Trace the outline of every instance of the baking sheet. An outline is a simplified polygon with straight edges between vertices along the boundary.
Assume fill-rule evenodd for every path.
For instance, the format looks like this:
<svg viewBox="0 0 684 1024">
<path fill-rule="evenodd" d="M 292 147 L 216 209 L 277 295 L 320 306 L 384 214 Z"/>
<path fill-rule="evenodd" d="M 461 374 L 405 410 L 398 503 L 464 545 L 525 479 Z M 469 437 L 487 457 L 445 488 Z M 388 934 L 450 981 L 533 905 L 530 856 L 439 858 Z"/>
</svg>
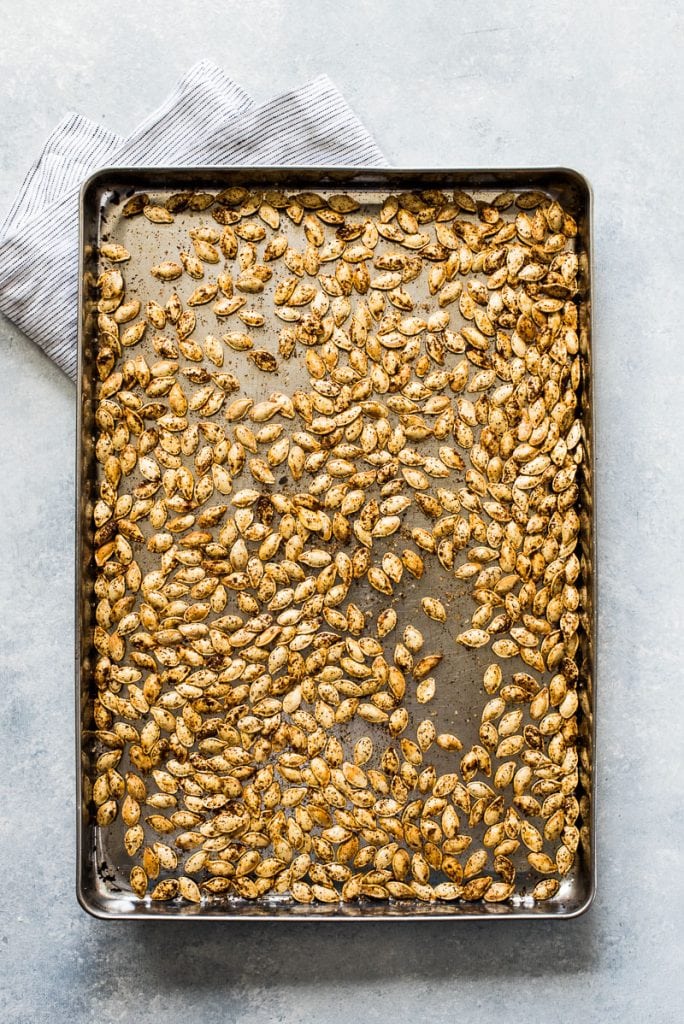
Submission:
<svg viewBox="0 0 684 1024">
<path fill-rule="evenodd" d="M 590 294 L 590 200 L 588 187 L 580 176 L 567 170 L 512 171 L 390 171 L 265 169 L 139 170 L 101 171 L 84 186 L 81 203 L 82 251 L 79 394 L 77 622 L 78 892 L 82 905 L 97 916 L 120 918 L 238 919 L 249 916 L 272 919 L 374 919 L 427 917 L 509 919 L 575 916 L 589 906 L 595 886 L 593 783 L 595 596 L 594 514 L 591 463 L 593 448 L 591 405 Z M 234 185 L 255 189 L 281 189 L 289 194 L 302 190 L 334 194 L 344 191 L 363 204 L 354 219 L 377 213 L 388 193 L 427 189 L 464 190 L 485 201 L 506 190 L 538 190 L 559 201 L 575 215 L 579 229 L 575 243 L 583 268 L 583 292 L 579 297 L 584 382 L 579 399 L 589 460 L 583 465 L 579 514 L 582 522 L 581 544 L 585 574 L 585 602 L 579 662 L 581 787 L 586 799 L 582 843 L 574 866 L 551 901 L 536 904 L 527 895 L 539 879 L 522 858 L 515 858 L 521 895 L 501 904 L 362 900 L 356 903 L 301 905 L 274 896 L 257 901 L 217 898 L 200 907 L 178 903 L 152 903 L 131 897 L 127 879 L 132 862 L 122 849 L 123 825 L 103 830 L 97 827 L 85 799 L 94 748 L 88 712 L 92 695 L 92 632 L 94 621 L 92 538 L 89 513 L 97 487 L 98 465 L 94 457 L 95 353 L 94 282 L 99 274 L 98 244 L 105 239 L 123 244 L 134 257 L 125 267 L 127 294 L 165 301 L 170 287 L 149 277 L 149 266 L 174 257 L 190 226 L 215 225 L 210 213 L 179 212 L 173 225 L 153 225 L 143 217 L 127 218 L 121 214 L 123 202 L 135 192 L 146 191 L 155 202 L 186 189 L 215 192 Z M 481 710 L 487 698 L 482 688 L 483 670 L 492 659 L 490 649 L 468 650 L 453 643 L 453 635 L 469 627 L 473 607 L 469 583 L 444 572 L 435 559 L 429 559 L 429 570 L 420 582 L 405 574 L 394 600 L 400 622 L 393 636 L 399 637 L 407 621 L 418 624 L 425 637 L 424 653 L 444 651 L 436 696 L 429 705 L 417 705 L 411 696 L 406 703 L 412 718 L 432 717 L 438 732 L 456 732 L 467 750 L 478 738 Z M 228 352 L 223 370 L 236 373 L 255 402 L 266 398 L 274 389 L 290 394 L 309 379 L 300 359 L 281 360 L 277 374 L 261 374 L 239 353 Z M 370 613 L 387 602 L 364 582 L 354 584 L 348 597 Z M 448 627 L 431 621 L 420 611 L 420 599 L 429 594 L 439 596 L 448 608 Z M 388 740 L 384 728 L 353 718 L 343 737 L 351 743 L 361 735 L 371 735 L 379 746 Z M 198 337 L 218 328 L 208 306 L 195 307 Z M 283 324 L 276 320 L 259 330 L 265 346 L 277 354 L 276 336 Z M 453 770 L 455 755 L 432 748 L 431 759 L 438 772 Z M 250 299 L 249 307 L 270 309 L 269 290 Z M 156 360 L 149 333 L 135 349 Z M 301 242 L 301 232 L 283 218 L 282 230 Z M 505 664 L 507 671 L 525 671 L 525 664 L 516 657 Z M 398 534 L 392 539 L 395 550 L 406 546 L 406 538 Z M 144 574 L 146 567 L 144 548 L 135 554 Z M 246 475 L 236 488 L 253 483 Z"/>
</svg>

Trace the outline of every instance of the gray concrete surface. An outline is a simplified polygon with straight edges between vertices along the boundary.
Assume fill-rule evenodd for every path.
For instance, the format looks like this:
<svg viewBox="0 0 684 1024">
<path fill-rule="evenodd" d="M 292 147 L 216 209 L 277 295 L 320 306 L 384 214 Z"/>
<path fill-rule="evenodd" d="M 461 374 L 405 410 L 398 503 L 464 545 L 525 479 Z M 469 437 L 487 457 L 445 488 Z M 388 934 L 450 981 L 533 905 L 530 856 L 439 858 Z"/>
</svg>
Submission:
<svg viewBox="0 0 684 1024">
<path fill-rule="evenodd" d="M 74 387 L 7 322 L 0 322 L 0 553 L 0 1020 L 14 1024 L 153 1022 L 390 1022 L 462 1020 L 474 1024 L 508 1018 L 593 1024 L 680 1021 L 682 986 L 682 553 L 682 385 L 684 377 L 681 184 L 682 142 L 681 4 L 661 0 L 454 1 L 202 0 L 97 5 L 81 0 L 0 0 L 3 72 L 0 93 L 0 208 L 6 209 L 45 136 L 67 109 L 76 109 L 124 133 L 160 101 L 185 69 L 202 56 L 216 60 L 260 100 L 327 70 L 395 164 L 409 166 L 569 165 L 584 171 L 595 189 L 596 308 L 595 313 L 601 602 L 599 729 L 599 896 L 590 914 L 570 924 L 243 925 L 169 926 L 99 923 L 79 910 L 74 895 L 72 696 Z"/>
</svg>

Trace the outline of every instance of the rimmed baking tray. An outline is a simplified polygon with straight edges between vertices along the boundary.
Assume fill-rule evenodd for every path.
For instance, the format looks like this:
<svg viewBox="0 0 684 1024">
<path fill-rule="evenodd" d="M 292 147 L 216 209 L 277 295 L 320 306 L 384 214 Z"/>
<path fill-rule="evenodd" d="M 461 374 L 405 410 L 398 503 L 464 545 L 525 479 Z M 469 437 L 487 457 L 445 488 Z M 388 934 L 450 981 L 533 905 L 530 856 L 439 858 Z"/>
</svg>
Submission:
<svg viewBox="0 0 684 1024">
<path fill-rule="evenodd" d="M 591 333 L 591 191 L 584 177 L 567 169 L 385 170 L 302 168 L 211 168 L 155 169 L 132 168 L 100 170 L 82 186 L 80 206 L 80 257 L 77 461 L 76 660 L 77 849 L 77 896 L 82 907 L 95 916 L 108 919 L 207 920 L 415 920 L 419 919 L 478 920 L 558 919 L 576 917 L 590 907 L 596 887 L 595 822 L 594 722 L 596 615 L 596 564 Z M 142 218 L 124 218 L 121 207 L 134 194 L 144 192 L 161 203 L 172 194 L 185 191 L 215 193 L 233 186 L 286 192 L 347 193 L 361 203 L 361 212 L 376 212 L 388 194 L 429 190 L 463 190 L 486 202 L 504 191 L 537 191 L 560 202 L 574 216 L 578 229 L 573 245 L 580 261 L 579 330 L 582 379 L 578 404 L 586 456 L 578 474 L 582 594 L 580 646 L 577 653 L 579 705 L 579 761 L 582 839 L 573 868 L 564 878 L 554 899 L 537 903 L 527 895 L 540 877 L 524 866 L 518 873 L 521 894 L 506 903 L 450 903 L 363 899 L 349 903 L 304 905 L 281 899 L 213 899 L 203 905 L 139 900 L 131 895 L 127 880 L 131 864 L 122 846 L 123 828 L 102 830 L 95 824 L 91 796 L 94 746 L 92 720 L 95 609 L 92 510 L 98 486 L 94 414 L 98 378 L 96 367 L 98 251 L 102 240 L 124 242 L 135 255 L 127 269 L 127 280 L 134 294 L 138 271 L 178 251 L 179 230 L 188 231 L 182 214 L 174 225 L 155 225 Z M 466 742 L 476 742 L 480 711 L 486 698 L 480 685 L 487 658 L 481 651 L 467 651 L 451 643 L 446 652 L 450 677 L 458 687 L 458 701 L 446 690 L 437 693 L 432 711 L 442 728 L 457 727 Z M 450 613 L 467 627 L 469 599 L 465 589 L 447 594 Z M 401 595 L 409 621 L 413 603 L 434 590 L 435 580 L 414 585 Z M 286 391 L 298 384 L 296 359 L 267 387 Z M 443 630 L 428 620 L 424 629 L 427 651 L 444 644 Z M 263 387 L 256 374 L 253 379 L 255 390 Z M 526 667 L 514 658 L 510 668 Z"/>
</svg>

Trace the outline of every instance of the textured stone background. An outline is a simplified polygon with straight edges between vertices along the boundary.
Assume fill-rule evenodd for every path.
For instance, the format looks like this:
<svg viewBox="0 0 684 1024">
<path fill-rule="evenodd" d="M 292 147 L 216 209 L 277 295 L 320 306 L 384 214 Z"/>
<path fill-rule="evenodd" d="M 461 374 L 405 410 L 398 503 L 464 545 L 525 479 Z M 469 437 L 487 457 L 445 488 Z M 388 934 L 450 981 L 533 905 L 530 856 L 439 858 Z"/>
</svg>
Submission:
<svg viewBox="0 0 684 1024">
<path fill-rule="evenodd" d="M 568 165 L 587 174 L 595 193 L 596 352 L 601 609 L 599 725 L 599 896 L 590 914 L 574 922 L 501 924 L 203 925 L 106 924 L 87 918 L 75 902 L 72 717 L 74 388 L 10 323 L 0 321 L 0 477 L 2 481 L 0 617 L 0 1021 L 34 1024 L 181 1021 L 317 1022 L 492 1021 L 503 1015 L 543 1021 L 670 1024 L 681 1001 L 681 775 L 682 497 L 682 382 L 684 377 L 681 184 L 682 142 L 681 5 L 667 0 L 503 0 L 485 5 L 477 0 L 310 0 L 219 0 L 94 4 L 86 0 L 0 0 L 3 78 L 0 94 L 0 208 L 6 209 L 47 133 L 72 108 L 125 133 L 167 94 L 181 73 L 200 57 L 212 57 L 260 100 L 327 70 L 396 166 Z"/>
</svg>

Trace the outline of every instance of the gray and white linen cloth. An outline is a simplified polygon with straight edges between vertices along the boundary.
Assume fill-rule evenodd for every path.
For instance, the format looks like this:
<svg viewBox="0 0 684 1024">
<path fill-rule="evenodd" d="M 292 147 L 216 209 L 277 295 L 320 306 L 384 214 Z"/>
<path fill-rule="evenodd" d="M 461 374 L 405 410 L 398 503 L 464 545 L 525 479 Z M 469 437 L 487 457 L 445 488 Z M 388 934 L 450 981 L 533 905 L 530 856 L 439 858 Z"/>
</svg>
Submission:
<svg viewBox="0 0 684 1024">
<path fill-rule="evenodd" d="M 96 169 L 109 166 L 253 166 L 257 165 L 304 166 L 379 166 L 384 161 L 381 152 L 332 82 L 325 75 L 259 106 L 215 64 L 204 60 L 192 68 L 164 103 L 126 139 L 77 114 L 69 114 L 53 131 L 0 229 L 0 311 L 8 317 L 75 381 L 77 364 L 78 199 L 80 185 Z"/>
</svg>

